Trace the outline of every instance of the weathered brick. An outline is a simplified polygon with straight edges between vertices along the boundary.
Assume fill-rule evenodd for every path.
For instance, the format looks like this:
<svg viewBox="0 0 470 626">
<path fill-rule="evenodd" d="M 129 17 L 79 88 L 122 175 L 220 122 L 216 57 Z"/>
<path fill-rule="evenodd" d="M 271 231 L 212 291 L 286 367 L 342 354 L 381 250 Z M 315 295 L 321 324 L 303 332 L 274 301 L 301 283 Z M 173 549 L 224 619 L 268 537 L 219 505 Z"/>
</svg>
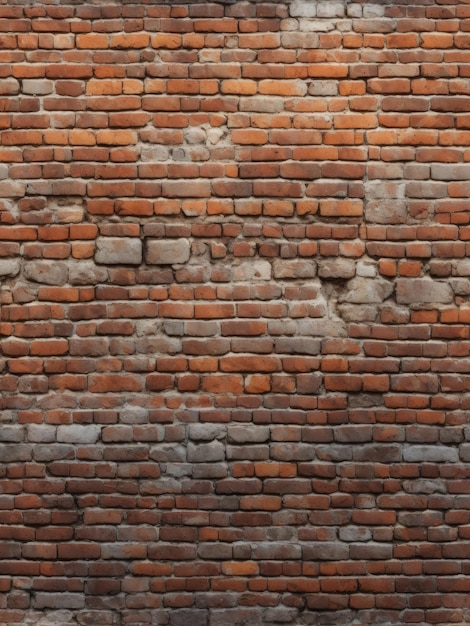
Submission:
<svg viewBox="0 0 470 626">
<path fill-rule="evenodd" d="M 0 277 L 5 276 L 13 276 L 17 275 L 20 271 L 20 264 L 19 260 L 0 260 Z"/>
<path fill-rule="evenodd" d="M 67 282 L 68 274 L 68 269 L 66 264 L 62 262 L 52 261 L 36 261 L 25 264 L 24 271 L 25 277 L 34 282 L 52 285 L 63 285 Z"/>
<path fill-rule="evenodd" d="M 142 243 L 139 239 L 135 238 L 101 237 L 96 240 L 96 246 L 95 259 L 96 263 L 115 265 L 139 265 L 142 261 Z"/>
<path fill-rule="evenodd" d="M 85 444 L 96 443 L 100 435 L 101 430 L 99 426 L 95 425 L 90 425 L 84 426 L 78 425 L 68 426 L 64 425 L 57 428 L 57 441 L 67 443 Z"/>
<path fill-rule="evenodd" d="M 270 262 L 259 261 L 244 262 L 233 268 L 233 279 L 236 281 L 265 281 L 270 280 L 272 270 Z"/>
<path fill-rule="evenodd" d="M 190 247 L 190 242 L 186 239 L 178 239 L 174 240 L 147 240 L 145 256 L 147 264 L 158 265 L 163 265 L 180 264 L 185 263 L 189 260 L 191 252 Z"/>
<path fill-rule="evenodd" d="M 452 302 L 453 298 L 453 294 L 450 286 L 446 283 L 423 278 L 409 279 L 404 278 L 397 281 L 397 302 L 400 304 L 430 303 L 443 304 Z"/>
<path fill-rule="evenodd" d="M 335 561 L 349 558 L 349 547 L 347 544 L 343 544 L 336 542 L 326 542 L 312 542 L 311 544 L 302 546 L 302 555 L 305 560 L 312 560 L 319 561 L 317 560 Z"/>
<path fill-rule="evenodd" d="M 320 261 L 318 269 L 318 274 L 321 278 L 330 279 L 339 278 L 348 279 L 353 277 L 356 272 L 356 265 L 354 261 L 348 259 L 340 258 L 338 259 Z"/>
<path fill-rule="evenodd" d="M 270 434 L 269 427 L 265 426 L 254 426 L 249 427 L 243 426 L 238 426 L 234 424 L 229 426 L 227 433 L 228 441 L 231 443 L 258 443 L 268 441 Z"/>
<path fill-rule="evenodd" d="M 431 177 L 436 180 L 447 180 L 451 181 L 460 180 L 468 180 L 470 172 L 470 168 L 466 165 L 462 164 L 432 164 L 431 169 Z"/>
<path fill-rule="evenodd" d="M 439 446 L 417 445 L 413 446 L 405 446 L 403 450 L 403 460 L 409 462 L 432 462 L 437 463 L 454 462 L 458 461 L 458 450 L 454 448 Z"/>
<path fill-rule="evenodd" d="M 301 260 L 297 259 L 291 260 L 283 260 L 279 259 L 274 262 L 273 267 L 274 276 L 276 279 L 289 278 L 311 278 L 315 277 L 317 269 L 315 262 L 308 260 Z"/>
<path fill-rule="evenodd" d="M 279 560 L 300 559 L 302 554 L 302 549 L 300 545 L 290 544 L 291 543 L 269 542 L 261 543 L 252 548 L 252 558 L 256 560 L 260 559 Z"/>
<path fill-rule="evenodd" d="M 311 18 L 317 16 L 317 3 L 312 3 L 301 0 L 295 0 L 290 6 L 290 15 L 293 17 L 298 17 Z"/>
<path fill-rule="evenodd" d="M 0 87 L 0 95 L 15 95 L 19 93 L 20 89 L 19 82 L 15 78 L 9 77 L 11 78 L 3 78 Z"/>
<path fill-rule="evenodd" d="M 26 94 L 39 95 L 44 95 L 48 94 L 53 93 L 54 89 L 54 85 L 53 81 L 49 80 L 41 79 L 43 80 L 35 79 L 24 79 L 22 82 L 22 92 Z"/>
<path fill-rule="evenodd" d="M 192 608 L 190 609 L 178 609 L 173 611 L 170 615 L 170 626 L 208 626 L 208 611 L 204 609 L 198 609 Z"/>
<path fill-rule="evenodd" d="M 66 593 L 62 592 L 58 593 L 48 592 L 40 592 L 36 594 L 35 604 L 35 608 L 40 610 L 43 609 L 83 609 L 85 605 L 85 600 L 83 595 L 79 593 Z"/>
</svg>

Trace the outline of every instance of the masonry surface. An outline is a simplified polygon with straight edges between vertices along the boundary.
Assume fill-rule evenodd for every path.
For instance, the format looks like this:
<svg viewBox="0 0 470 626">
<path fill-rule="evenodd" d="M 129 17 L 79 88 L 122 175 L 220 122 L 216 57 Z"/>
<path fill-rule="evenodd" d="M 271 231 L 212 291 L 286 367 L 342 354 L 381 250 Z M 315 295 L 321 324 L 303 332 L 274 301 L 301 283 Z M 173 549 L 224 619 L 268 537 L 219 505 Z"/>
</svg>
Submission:
<svg viewBox="0 0 470 626">
<path fill-rule="evenodd" d="M 2 1 L 0 8 L 0 624 L 10 626 L 213 626 L 462 625 L 470 623 L 470 260 L 470 3 L 449 0 L 393 2 L 325 1 L 206 3 L 20 3 Z"/>
</svg>

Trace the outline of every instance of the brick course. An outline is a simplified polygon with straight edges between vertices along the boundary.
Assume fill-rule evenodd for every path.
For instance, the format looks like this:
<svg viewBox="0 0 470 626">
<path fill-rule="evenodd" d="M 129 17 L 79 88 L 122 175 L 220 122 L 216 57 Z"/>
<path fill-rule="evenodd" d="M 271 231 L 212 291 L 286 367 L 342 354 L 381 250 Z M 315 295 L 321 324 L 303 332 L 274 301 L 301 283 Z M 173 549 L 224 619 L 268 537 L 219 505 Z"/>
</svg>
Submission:
<svg viewBox="0 0 470 626">
<path fill-rule="evenodd" d="M 469 130 L 470 6 L 457 0 L 226 2 L 65 3 L 0 1 L 0 537 L 0 623 L 99 626 L 232 626 L 353 624 L 440 626 L 469 624 L 469 411 L 470 293 Z"/>
</svg>

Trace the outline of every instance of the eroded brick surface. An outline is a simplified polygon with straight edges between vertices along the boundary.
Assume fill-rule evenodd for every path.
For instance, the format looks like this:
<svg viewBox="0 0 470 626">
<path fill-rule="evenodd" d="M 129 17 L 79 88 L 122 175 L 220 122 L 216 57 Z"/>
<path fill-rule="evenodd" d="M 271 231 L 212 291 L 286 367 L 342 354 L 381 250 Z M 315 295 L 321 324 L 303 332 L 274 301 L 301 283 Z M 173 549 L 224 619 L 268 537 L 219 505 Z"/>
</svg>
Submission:
<svg viewBox="0 0 470 626">
<path fill-rule="evenodd" d="M 350 624 L 381 626 L 469 624 L 469 399 L 470 193 L 469 5 L 462 0 L 213 2 L 0 2 L 0 623 L 9 626 L 316 626 Z"/>
</svg>

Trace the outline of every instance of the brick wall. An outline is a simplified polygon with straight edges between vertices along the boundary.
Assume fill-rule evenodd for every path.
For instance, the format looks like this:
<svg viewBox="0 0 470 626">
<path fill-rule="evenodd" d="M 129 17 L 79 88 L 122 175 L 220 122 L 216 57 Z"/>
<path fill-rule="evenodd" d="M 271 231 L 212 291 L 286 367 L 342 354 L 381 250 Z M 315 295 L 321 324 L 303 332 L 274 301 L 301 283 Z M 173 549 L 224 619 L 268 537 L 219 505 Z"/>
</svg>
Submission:
<svg viewBox="0 0 470 626">
<path fill-rule="evenodd" d="M 240 2 L 232 3 L 18 3 L 0 2 L 0 269 L 1 337 L 0 624 L 79 626 L 441 625 L 470 623 L 470 426 L 470 263 L 466 258 L 470 244 L 470 4 L 453 0 Z"/>
</svg>

